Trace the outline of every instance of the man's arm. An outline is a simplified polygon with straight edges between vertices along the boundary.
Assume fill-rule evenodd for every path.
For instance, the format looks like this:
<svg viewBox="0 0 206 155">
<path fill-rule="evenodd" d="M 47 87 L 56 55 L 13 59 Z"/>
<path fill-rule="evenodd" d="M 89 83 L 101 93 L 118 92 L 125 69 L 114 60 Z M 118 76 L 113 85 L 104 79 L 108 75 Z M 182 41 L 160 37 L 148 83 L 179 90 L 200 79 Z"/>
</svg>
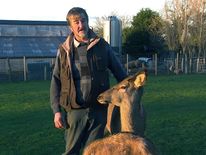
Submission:
<svg viewBox="0 0 206 155">
<path fill-rule="evenodd" d="M 63 128 L 62 115 L 60 111 L 60 103 L 59 105 L 60 96 L 61 86 L 60 77 L 59 58 L 59 52 L 58 55 L 57 55 L 55 64 L 52 76 L 51 84 L 50 89 L 50 97 L 51 107 L 53 111 L 54 115 L 54 124 L 56 128 Z"/>
<path fill-rule="evenodd" d="M 116 57 L 118 56 L 115 56 L 114 52 L 109 44 L 108 45 L 108 53 L 109 57 L 108 55 L 109 62 L 108 60 L 109 66 L 109 68 L 117 80 L 119 82 L 123 80 L 123 79 L 127 77 L 127 74 L 125 69 L 118 58 Z"/>
<path fill-rule="evenodd" d="M 54 68 L 51 81 L 50 88 L 50 98 L 51 108 L 52 108 L 54 115 L 56 112 L 60 112 L 60 106 L 59 102 L 60 98 L 61 85 L 60 78 L 60 66 L 59 68 L 60 64 L 59 66 L 60 61 L 59 58 L 59 54 L 58 52 L 56 59 Z"/>
</svg>

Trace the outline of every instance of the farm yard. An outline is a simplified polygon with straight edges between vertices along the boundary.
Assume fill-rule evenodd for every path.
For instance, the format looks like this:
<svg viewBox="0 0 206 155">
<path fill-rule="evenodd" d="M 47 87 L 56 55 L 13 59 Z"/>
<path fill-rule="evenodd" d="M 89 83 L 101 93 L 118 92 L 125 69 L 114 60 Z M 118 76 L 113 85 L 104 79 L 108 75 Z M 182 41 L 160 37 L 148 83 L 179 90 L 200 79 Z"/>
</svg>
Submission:
<svg viewBox="0 0 206 155">
<path fill-rule="evenodd" d="M 146 135 L 156 146 L 161 155 L 179 155 L 183 154 L 192 155 L 206 155 L 206 138 L 205 134 L 206 128 L 206 74 L 191 74 L 189 75 L 169 75 L 149 76 L 144 91 L 142 102 L 144 104 L 147 114 L 147 120 Z M 50 108 L 49 97 L 49 93 L 50 81 L 46 80 L 47 81 L 36 81 L 16 82 L 0 83 L 0 120 L 1 124 L 0 133 L 0 155 L 45 155 L 49 154 L 54 155 L 58 155 L 62 153 L 64 149 L 64 139 L 63 141 L 64 130 L 55 129 L 53 123 L 53 115 Z M 112 78 L 110 83 L 114 84 L 115 82 Z"/>
</svg>

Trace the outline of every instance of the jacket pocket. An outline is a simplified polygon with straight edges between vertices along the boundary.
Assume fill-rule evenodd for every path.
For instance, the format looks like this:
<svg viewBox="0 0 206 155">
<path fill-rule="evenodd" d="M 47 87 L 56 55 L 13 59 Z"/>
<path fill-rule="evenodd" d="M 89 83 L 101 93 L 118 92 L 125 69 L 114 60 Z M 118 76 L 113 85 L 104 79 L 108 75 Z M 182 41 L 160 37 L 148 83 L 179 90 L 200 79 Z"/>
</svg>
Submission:
<svg viewBox="0 0 206 155">
<path fill-rule="evenodd" d="M 107 67 L 106 68 L 106 63 L 105 59 L 101 56 L 99 56 L 95 55 L 94 57 L 97 70 L 98 71 L 105 71 Z"/>
<path fill-rule="evenodd" d="M 67 93 L 63 92 L 62 94 L 61 92 L 60 101 L 60 105 L 67 111 L 71 109 L 71 106 L 68 100 L 68 96 Z"/>
</svg>

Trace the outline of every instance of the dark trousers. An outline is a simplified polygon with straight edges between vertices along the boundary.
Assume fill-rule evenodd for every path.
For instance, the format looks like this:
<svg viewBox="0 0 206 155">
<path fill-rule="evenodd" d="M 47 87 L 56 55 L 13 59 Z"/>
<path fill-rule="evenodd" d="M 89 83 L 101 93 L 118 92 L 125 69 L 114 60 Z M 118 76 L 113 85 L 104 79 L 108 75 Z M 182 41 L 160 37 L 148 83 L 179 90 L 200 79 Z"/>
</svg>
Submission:
<svg viewBox="0 0 206 155">
<path fill-rule="evenodd" d="M 104 136 L 104 131 L 106 123 L 106 112 L 100 111 L 101 112 L 96 111 L 92 111 L 89 109 L 75 109 L 67 113 L 67 119 L 68 127 L 65 131 L 65 136 L 66 146 L 64 155 L 78 155 L 80 154 L 80 150 L 84 150 L 82 149 L 91 142 Z"/>
</svg>

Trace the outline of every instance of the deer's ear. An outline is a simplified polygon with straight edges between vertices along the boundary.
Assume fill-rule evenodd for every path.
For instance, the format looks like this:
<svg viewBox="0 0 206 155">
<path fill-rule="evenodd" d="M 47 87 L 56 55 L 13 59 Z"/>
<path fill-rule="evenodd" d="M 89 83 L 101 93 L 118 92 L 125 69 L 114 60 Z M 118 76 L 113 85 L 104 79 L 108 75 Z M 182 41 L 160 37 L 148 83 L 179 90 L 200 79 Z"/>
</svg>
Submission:
<svg viewBox="0 0 206 155">
<path fill-rule="evenodd" d="M 145 72 L 142 73 L 136 76 L 136 79 L 134 80 L 134 84 L 136 88 L 137 88 L 144 85 L 146 81 L 146 76 Z"/>
</svg>

